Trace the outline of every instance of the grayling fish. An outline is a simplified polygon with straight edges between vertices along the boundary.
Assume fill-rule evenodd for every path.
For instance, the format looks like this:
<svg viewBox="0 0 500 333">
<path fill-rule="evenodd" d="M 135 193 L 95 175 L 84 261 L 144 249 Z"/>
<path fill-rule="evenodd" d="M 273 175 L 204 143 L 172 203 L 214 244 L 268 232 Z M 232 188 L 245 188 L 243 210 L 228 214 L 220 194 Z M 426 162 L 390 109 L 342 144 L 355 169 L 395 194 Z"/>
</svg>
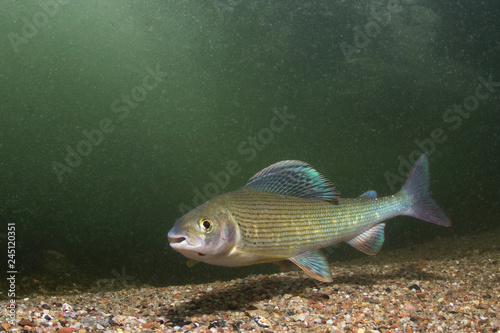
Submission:
<svg viewBox="0 0 500 333">
<path fill-rule="evenodd" d="M 345 242 L 366 254 L 375 255 L 380 249 L 384 240 L 384 221 L 399 215 L 407 215 L 443 226 L 451 226 L 451 222 L 429 194 L 429 174 L 427 157 L 423 154 L 415 164 L 407 180 L 399 192 L 390 196 L 377 198 L 375 191 L 368 191 L 358 198 L 340 199 L 339 193 L 327 179 L 309 165 L 299 161 L 282 161 L 265 168 L 254 176 L 239 190 L 217 196 L 189 212 L 178 220 L 168 234 L 169 243 L 172 248 L 190 259 L 220 266 L 242 266 L 260 263 L 289 260 L 313 277 L 321 281 L 329 282 L 333 280 L 328 261 L 319 249 L 338 243 Z"/>
</svg>

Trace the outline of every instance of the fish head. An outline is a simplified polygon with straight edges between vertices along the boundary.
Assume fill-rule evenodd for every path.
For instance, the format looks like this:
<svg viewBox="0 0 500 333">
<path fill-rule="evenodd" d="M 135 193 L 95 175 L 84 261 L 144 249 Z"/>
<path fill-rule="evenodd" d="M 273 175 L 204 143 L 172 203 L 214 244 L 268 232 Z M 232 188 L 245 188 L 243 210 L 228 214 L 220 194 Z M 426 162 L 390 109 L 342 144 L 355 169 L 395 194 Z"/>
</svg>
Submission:
<svg viewBox="0 0 500 333">
<path fill-rule="evenodd" d="M 191 259 L 211 264 L 220 264 L 235 246 L 237 239 L 237 228 L 231 217 L 231 214 L 221 205 L 211 200 L 194 209 L 176 221 L 173 227 L 168 234 L 169 243 L 172 248 L 182 254 L 186 257 Z"/>
</svg>

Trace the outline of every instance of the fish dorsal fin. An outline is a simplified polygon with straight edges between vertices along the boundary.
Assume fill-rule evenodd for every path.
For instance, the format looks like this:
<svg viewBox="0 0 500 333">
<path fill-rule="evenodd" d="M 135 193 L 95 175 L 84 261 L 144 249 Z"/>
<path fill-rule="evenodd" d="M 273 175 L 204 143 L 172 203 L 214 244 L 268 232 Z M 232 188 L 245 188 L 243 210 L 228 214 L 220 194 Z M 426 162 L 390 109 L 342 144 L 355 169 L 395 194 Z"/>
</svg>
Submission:
<svg viewBox="0 0 500 333">
<path fill-rule="evenodd" d="M 318 250 L 313 250 L 294 257 L 289 259 L 312 277 L 318 280 L 325 282 L 332 282 L 333 280 L 330 267 L 328 262 L 324 255 Z"/>
<path fill-rule="evenodd" d="M 377 195 L 376 191 L 372 190 L 368 190 L 370 191 L 367 191 L 360 196 L 362 198 L 364 198 L 373 199 L 377 197 Z"/>
<path fill-rule="evenodd" d="M 347 243 L 357 249 L 369 255 L 374 255 L 378 253 L 384 241 L 384 233 L 385 223 L 380 223 L 374 227 L 364 232 L 348 241 Z"/>
<path fill-rule="evenodd" d="M 331 182 L 325 177 L 308 164 L 300 161 L 290 160 L 276 163 L 262 170 L 247 181 L 242 188 L 265 192 L 292 196 L 304 198 L 317 199 L 337 203 L 340 194 Z"/>
</svg>

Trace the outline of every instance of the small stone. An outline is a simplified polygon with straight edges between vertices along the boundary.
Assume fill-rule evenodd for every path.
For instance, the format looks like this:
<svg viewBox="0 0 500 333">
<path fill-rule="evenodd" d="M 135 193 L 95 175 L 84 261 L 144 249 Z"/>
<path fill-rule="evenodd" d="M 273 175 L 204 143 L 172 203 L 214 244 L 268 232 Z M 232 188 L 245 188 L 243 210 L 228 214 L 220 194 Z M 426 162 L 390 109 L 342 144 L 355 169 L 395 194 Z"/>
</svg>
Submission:
<svg viewBox="0 0 500 333">
<path fill-rule="evenodd" d="M 424 320 L 425 319 L 419 316 L 413 315 L 411 317 L 410 315 L 410 320 L 416 322 L 420 322 Z"/>
<path fill-rule="evenodd" d="M 253 317 L 257 316 L 266 317 L 268 316 L 268 314 L 267 312 L 263 310 L 258 309 L 256 310 L 250 310 L 246 311 L 246 313 L 249 317 Z"/>
<path fill-rule="evenodd" d="M 367 297 L 363 299 L 365 300 L 365 301 L 369 303 L 376 304 L 380 304 L 381 302 L 379 300 L 368 297 Z"/>
<path fill-rule="evenodd" d="M 224 327 L 226 325 L 224 320 L 218 319 L 217 320 L 211 321 L 209 324 L 208 328 L 210 331 L 213 327 L 217 332 L 217 328 Z"/>
<path fill-rule="evenodd" d="M 69 312 L 74 310 L 73 309 L 72 306 L 66 303 L 64 303 L 61 307 L 61 311 L 65 312 Z"/>
<path fill-rule="evenodd" d="M 404 306 L 403 304 L 403 309 L 408 312 L 411 313 L 418 311 L 418 307 L 415 305 L 409 302 L 405 302 Z"/>
<path fill-rule="evenodd" d="M 62 327 L 64 328 L 60 328 L 58 332 L 61 333 L 71 333 L 73 332 L 73 328 L 69 327 Z"/>
<path fill-rule="evenodd" d="M 32 321 L 28 319 L 23 319 L 18 322 L 18 325 L 23 326 L 35 326 L 35 323 Z"/>
<path fill-rule="evenodd" d="M 259 326 L 264 327 L 269 327 L 271 326 L 271 322 L 267 319 L 268 314 L 267 312 L 263 310 L 258 309 L 256 310 L 252 310 L 246 311 L 246 314 L 254 320 Z"/>
<path fill-rule="evenodd" d="M 254 319 L 259 326 L 262 327 L 266 328 L 271 326 L 271 323 L 264 317 L 257 317 Z"/>
<path fill-rule="evenodd" d="M 414 285 L 409 286 L 409 289 L 415 291 L 421 291 L 421 288 L 416 284 L 412 284 Z"/>
<path fill-rule="evenodd" d="M 299 314 L 295 316 L 295 319 L 298 321 L 305 321 L 306 316 L 304 315 L 306 314 Z"/>
<path fill-rule="evenodd" d="M 126 325 L 129 321 L 128 318 L 122 315 L 117 315 L 112 318 L 113 322 L 117 324 L 118 325 L 122 325 L 122 326 Z"/>
</svg>

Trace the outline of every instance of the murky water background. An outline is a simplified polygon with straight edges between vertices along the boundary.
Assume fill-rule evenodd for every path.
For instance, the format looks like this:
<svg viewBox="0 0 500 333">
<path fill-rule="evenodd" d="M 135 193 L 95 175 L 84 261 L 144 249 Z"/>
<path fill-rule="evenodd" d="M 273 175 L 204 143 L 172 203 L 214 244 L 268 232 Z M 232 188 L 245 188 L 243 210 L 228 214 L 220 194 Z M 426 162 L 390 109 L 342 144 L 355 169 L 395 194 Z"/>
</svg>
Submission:
<svg viewBox="0 0 500 333">
<path fill-rule="evenodd" d="M 7 259 L 7 223 L 15 223 L 16 268 L 22 277 L 111 279 L 162 285 L 208 281 L 278 270 L 270 265 L 241 268 L 225 268 L 200 265 L 187 269 L 184 257 L 167 247 L 167 232 L 182 213 L 218 193 L 238 189 L 252 174 L 281 159 L 298 159 L 310 163 L 332 180 L 345 197 L 358 196 L 370 188 L 385 196 L 397 190 L 417 155 L 424 151 L 430 156 L 432 194 L 453 220 L 453 229 L 443 228 L 402 216 L 387 223 L 385 250 L 498 227 L 499 201 L 499 161 L 500 53 L 499 4 L 492 2 L 431 3 L 427 1 L 302 1 L 294 3 L 230 0 L 198 2 L 78 1 L 43 0 L 39 2 L 3 1 L 0 17 L 0 81 L 2 85 L 0 103 L 0 203 L 0 244 Z M 346 245 L 326 250 L 332 261 L 363 255 Z"/>
</svg>

